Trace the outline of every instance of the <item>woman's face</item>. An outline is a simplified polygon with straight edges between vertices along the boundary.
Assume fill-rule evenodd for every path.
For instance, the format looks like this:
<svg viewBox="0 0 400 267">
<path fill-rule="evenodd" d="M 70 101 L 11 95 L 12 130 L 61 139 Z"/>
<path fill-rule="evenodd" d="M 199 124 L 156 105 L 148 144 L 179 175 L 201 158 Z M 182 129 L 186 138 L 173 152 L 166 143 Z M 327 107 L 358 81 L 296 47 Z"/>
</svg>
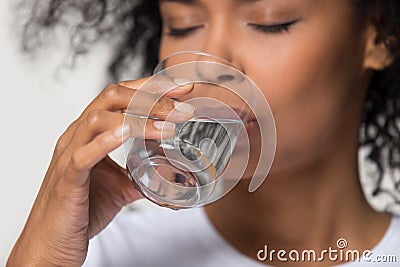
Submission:
<svg viewBox="0 0 400 267">
<path fill-rule="evenodd" d="M 296 166 L 302 161 L 319 157 L 333 149 L 350 134 L 357 146 L 357 139 L 354 135 L 358 128 L 363 100 L 367 82 L 367 74 L 363 67 L 364 63 L 365 38 L 361 27 L 356 19 L 351 0 L 191 0 L 161 0 L 160 5 L 163 27 L 160 51 L 160 59 L 179 50 L 200 50 L 214 54 L 229 61 L 255 81 L 264 94 L 270 105 L 275 118 L 277 130 L 277 151 L 272 171 Z"/>
</svg>

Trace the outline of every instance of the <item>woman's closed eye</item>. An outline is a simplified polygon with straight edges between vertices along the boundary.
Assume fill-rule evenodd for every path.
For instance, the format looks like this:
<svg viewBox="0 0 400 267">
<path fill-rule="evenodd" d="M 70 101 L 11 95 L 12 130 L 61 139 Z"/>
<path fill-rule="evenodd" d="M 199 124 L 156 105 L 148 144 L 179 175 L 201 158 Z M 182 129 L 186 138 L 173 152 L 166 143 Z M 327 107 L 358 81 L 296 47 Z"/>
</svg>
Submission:
<svg viewBox="0 0 400 267">
<path fill-rule="evenodd" d="M 256 30 L 266 33 L 277 34 L 290 31 L 291 27 L 300 21 L 300 19 L 296 19 L 298 20 L 295 20 L 283 23 L 267 25 L 258 24 L 254 23 L 248 23 L 249 26 Z"/>
<path fill-rule="evenodd" d="M 289 32 L 291 27 L 295 24 L 301 20 L 298 19 L 296 20 L 295 20 L 283 23 L 267 25 L 252 23 L 248 23 L 249 26 L 256 30 L 266 33 L 276 34 L 284 32 Z M 180 28 L 170 27 L 168 28 L 167 35 L 174 37 L 184 37 L 192 33 L 201 28 L 203 28 L 203 25 L 197 25 L 193 26 Z"/>
<path fill-rule="evenodd" d="M 177 37 L 183 37 L 203 27 L 202 25 L 198 25 L 189 27 L 181 28 L 177 28 L 169 27 L 168 30 L 167 34 L 170 36 Z"/>
</svg>

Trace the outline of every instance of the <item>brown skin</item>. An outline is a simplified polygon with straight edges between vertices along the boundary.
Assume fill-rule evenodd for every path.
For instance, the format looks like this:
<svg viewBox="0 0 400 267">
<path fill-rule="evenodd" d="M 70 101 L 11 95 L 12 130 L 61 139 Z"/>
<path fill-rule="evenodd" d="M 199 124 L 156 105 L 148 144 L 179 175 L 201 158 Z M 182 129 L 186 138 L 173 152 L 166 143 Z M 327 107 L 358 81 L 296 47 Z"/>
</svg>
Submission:
<svg viewBox="0 0 400 267">
<path fill-rule="evenodd" d="M 85 110 L 79 118 L 69 126 L 65 133 L 59 139 L 49 167 L 24 229 L 14 247 L 8 261 L 7 266 L 81 266 L 85 259 L 87 252 L 89 239 L 100 232 L 125 205 L 141 197 L 127 177 L 126 172 L 106 155 L 122 144 L 121 128 L 124 116 L 121 111 L 125 110 L 136 91 L 147 79 L 136 80 L 108 86 L 103 91 Z M 154 128 L 151 119 L 145 124 L 138 119 L 132 122 L 129 132 L 125 132 L 125 136 L 134 137 L 143 137 L 143 124 L 146 128 L 146 138 L 161 139 L 161 132 Z M 170 98 L 165 98 L 155 106 L 152 112 L 152 116 L 165 117 L 173 110 L 174 102 Z M 193 87 L 189 85 L 170 92 L 166 96 L 175 98 L 190 92 Z M 176 111 L 176 116 L 170 116 L 169 120 L 176 122 L 190 119 L 194 114 L 183 114 Z M 140 93 L 140 98 L 142 103 L 148 102 L 153 103 L 154 95 Z M 163 137 L 167 137 L 172 134 L 162 131 Z"/>
<path fill-rule="evenodd" d="M 278 142 L 275 161 L 267 180 L 258 191 L 252 194 L 247 193 L 248 179 L 244 179 L 232 192 L 222 199 L 206 207 L 210 220 L 227 240 L 240 251 L 255 259 L 258 250 L 266 244 L 273 249 L 323 249 L 334 246 L 337 239 L 344 236 L 353 250 L 371 248 L 380 240 L 388 225 L 390 216 L 373 211 L 364 198 L 358 180 L 357 154 L 358 144 L 358 132 L 364 96 L 368 85 L 371 69 L 378 69 L 388 63 L 382 60 L 385 49 L 373 42 L 375 31 L 372 26 L 362 27 L 355 20 L 350 0 L 274 0 L 237 2 L 232 0 L 202 0 L 195 3 L 185 4 L 162 1 L 161 6 L 164 27 L 160 58 L 179 50 L 201 50 L 225 58 L 255 81 L 268 99 L 276 120 Z M 131 185 L 124 171 L 105 155 L 121 144 L 121 137 L 113 137 L 113 133 L 122 123 L 124 110 L 135 91 L 145 79 L 108 86 L 66 131 L 59 140 L 51 163 L 26 225 L 11 254 L 7 266 L 80 266 L 85 259 L 89 239 L 103 229 L 124 205 L 140 197 Z M 249 24 L 279 24 L 296 20 L 288 32 L 262 32 Z M 198 27 L 181 38 L 168 35 L 170 28 L 185 28 L 194 26 Z M 274 261 L 273 266 L 330 266 L 333 262 L 308 263 L 282 263 Z M 166 100 L 155 109 L 155 114 L 167 114 L 174 105 Z M 130 136 L 142 135 L 139 122 L 130 129 Z M 149 138 L 159 138 L 160 134 L 149 124 Z M 174 98 L 184 95 L 190 88 L 168 94 Z M 252 156 L 249 166 L 255 166 L 258 157 Z M 257 148 L 257 138 L 252 138 L 252 149 Z M 250 177 L 254 167 L 249 167 L 245 176 Z"/>
<path fill-rule="evenodd" d="M 357 159 L 358 143 L 358 133 L 362 112 L 362 106 L 372 70 L 388 64 L 380 55 L 386 52 L 380 44 L 374 45 L 375 31 L 371 25 L 365 27 L 356 21 L 353 8 L 348 0 L 310 0 L 264 1 L 237 4 L 229 0 L 220 1 L 204 0 L 194 4 L 181 4 L 164 1 L 161 7 L 164 24 L 164 33 L 168 33 L 171 28 L 200 27 L 184 37 L 178 38 L 164 34 L 160 53 L 161 58 L 174 51 L 189 49 L 206 51 L 227 59 L 256 82 L 268 100 L 275 117 L 278 137 L 276 156 L 269 176 L 260 189 L 251 195 L 247 192 L 249 182 L 245 180 L 224 198 L 206 207 L 209 218 L 223 236 L 238 250 L 255 259 L 258 251 L 267 244 L 270 249 L 314 249 L 320 251 L 329 247 L 336 248 L 336 239 L 346 238 L 351 249 L 365 250 L 373 248 L 384 234 L 390 220 L 390 215 L 379 213 L 371 209 L 364 197 L 359 182 Z M 274 24 L 298 20 L 287 33 L 264 33 L 249 27 L 248 23 Z M 266 262 L 278 266 L 328 266 L 336 264 L 328 261 L 317 263 Z M 249 163 L 253 166 L 257 159 L 253 157 Z M 249 178 L 252 170 L 251 166 L 247 174 Z M 253 148 L 258 147 L 253 140 Z"/>
</svg>

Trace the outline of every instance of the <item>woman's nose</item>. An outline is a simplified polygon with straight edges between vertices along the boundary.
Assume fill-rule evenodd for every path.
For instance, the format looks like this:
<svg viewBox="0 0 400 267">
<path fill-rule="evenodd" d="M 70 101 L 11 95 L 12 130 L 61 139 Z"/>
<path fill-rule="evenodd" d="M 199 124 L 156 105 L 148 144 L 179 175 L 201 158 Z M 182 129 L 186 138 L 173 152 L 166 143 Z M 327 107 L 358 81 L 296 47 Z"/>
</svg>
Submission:
<svg viewBox="0 0 400 267">
<path fill-rule="evenodd" d="M 208 55 L 201 55 L 196 62 L 195 69 L 196 73 L 201 80 L 209 82 L 218 84 L 222 84 L 234 82 L 240 82 L 243 80 L 243 76 L 240 71 L 228 61 L 224 59 L 217 56 L 212 55 L 206 56 Z"/>
</svg>

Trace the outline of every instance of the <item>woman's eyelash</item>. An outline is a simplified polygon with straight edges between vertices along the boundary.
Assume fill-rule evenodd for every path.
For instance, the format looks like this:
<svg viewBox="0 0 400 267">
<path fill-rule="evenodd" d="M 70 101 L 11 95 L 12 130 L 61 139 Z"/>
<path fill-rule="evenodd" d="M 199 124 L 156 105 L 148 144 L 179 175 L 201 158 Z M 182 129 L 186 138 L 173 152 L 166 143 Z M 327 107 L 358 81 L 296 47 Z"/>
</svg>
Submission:
<svg viewBox="0 0 400 267">
<path fill-rule="evenodd" d="M 182 37 L 202 27 L 203 26 L 192 26 L 194 27 L 182 28 L 169 28 L 169 30 L 167 34 L 170 36 L 178 37 Z"/>
<path fill-rule="evenodd" d="M 289 32 L 290 28 L 300 20 L 296 20 L 285 23 L 269 25 L 264 25 L 249 23 L 248 25 L 257 30 L 259 30 L 266 33 L 272 33 L 272 34 L 276 33 Z"/>
<path fill-rule="evenodd" d="M 289 32 L 291 26 L 292 26 L 300 20 L 295 20 L 285 23 L 269 25 L 265 25 L 250 23 L 248 25 L 257 30 L 259 30 L 266 33 L 276 33 Z M 196 30 L 202 27 L 200 24 L 199 26 L 195 26 L 184 28 L 174 28 L 170 27 L 167 33 L 169 36 L 178 37 L 183 37 Z"/>
</svg>

